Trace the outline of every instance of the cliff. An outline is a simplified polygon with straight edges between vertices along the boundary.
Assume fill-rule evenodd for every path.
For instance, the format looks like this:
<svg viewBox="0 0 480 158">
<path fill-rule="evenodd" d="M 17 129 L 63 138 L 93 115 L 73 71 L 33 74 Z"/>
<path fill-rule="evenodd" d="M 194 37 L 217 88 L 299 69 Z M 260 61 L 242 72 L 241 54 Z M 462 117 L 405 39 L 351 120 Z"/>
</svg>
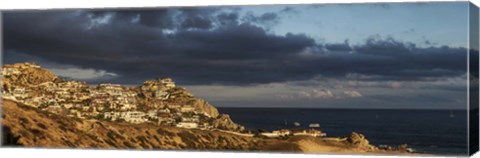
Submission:
<svg viewBox="0 0 480 158">
<path fill-rule="evenodd" d="M 196 112 L 207 114 L 212 117 L 216 118 L 219 114 L 218 110 L 215 107 L 204 100 L 203 99 L 195 98 L 192 93 L 189 92 L 185 89 L 180 87 L 176 87 L 173 85 L 167 86 L 166 80 L 169 82 L 174 82 L 169 78 L 163 78 L 161 79 L 149 80 L 145 81 L 142 85 L 133 90 L 138 93 L 142 94 L 142 98 L 148 102 L 153 102 L 157 101 L 155 92 L 161 90 L 165 90 L 163 91 L 169 92 L 168 100 L 163 101 L 168 107 L 168 104 L 172 104 L 184 106 L 190 106 L 194 107 Z M 150 104 L 146 104 L 147 107 Z"/>
<path fill-rule="evenodd" d="M 227 130 L 238 131 L 243 131 L 245 129 L 244 127 L 233 122 L 228 114 L 222 114 L 218 116 L 217 119 L 213 120 L 212 125 L 216 128 Z"/>
<path fill-rule="evenodd" d="M 212 117 L 218 117 L 219 115 L 219 113 L 217 109 L 213 106 L 204 100 L 202 99 L 192 99 L 188 104 L 193 106 L 194 107 L 196 111 L 201 111 L 206 113 Z"/>
</svg>

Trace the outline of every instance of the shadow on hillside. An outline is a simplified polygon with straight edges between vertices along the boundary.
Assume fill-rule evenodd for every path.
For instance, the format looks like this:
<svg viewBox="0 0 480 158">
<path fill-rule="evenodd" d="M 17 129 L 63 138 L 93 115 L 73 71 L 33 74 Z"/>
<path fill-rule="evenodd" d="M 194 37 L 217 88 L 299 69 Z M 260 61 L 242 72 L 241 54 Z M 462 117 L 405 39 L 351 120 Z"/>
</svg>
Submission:
<svg viewBox="0 0 480 158">
<path fill-rule="evenodd" d="M 11 147 L 15 147 L 22 146 L 22 145 L 18 143 L 18 141 L 19 137 L 15 137 L 11 131 L 10 128 L 2 125 L 2 146 Z"/>
</svg>

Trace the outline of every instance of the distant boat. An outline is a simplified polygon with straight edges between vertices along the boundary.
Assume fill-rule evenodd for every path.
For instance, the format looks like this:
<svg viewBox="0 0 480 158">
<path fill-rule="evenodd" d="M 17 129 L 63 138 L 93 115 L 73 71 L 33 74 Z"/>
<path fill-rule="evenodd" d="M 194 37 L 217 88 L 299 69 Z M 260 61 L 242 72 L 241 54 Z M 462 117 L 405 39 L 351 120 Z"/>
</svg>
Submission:
<svg viewBox="0 0 480 158">
<path fill-rule="evenodd" d="M 450 111 L 450 118 L 454 118 L 455 116 L 453 112 L 454 111 Z"/>
<path fill-rule="evenodd" d="M 309 127 L 312 128 L 319 128 L 320 126 L 320 124 L 316 123 L 312 124 L 309 124 Z"/>
<path fill-rule="evenodd" d="M 299 125 L 300 127 L 300 123 L 296 122 L 294 122 L 293 125 L 298 127 Z"/>
</svg>

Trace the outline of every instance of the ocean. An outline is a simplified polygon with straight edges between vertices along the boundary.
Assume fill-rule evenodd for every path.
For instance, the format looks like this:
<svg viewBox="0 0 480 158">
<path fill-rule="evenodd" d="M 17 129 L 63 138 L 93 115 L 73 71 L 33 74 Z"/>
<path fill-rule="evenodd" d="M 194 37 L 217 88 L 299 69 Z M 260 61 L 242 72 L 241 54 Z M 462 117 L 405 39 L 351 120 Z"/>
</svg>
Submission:
<svg viewBox="0 0 480 158">
<path fill-rule="evenodd" d="M 439 155 L 466 155 L 467 151 L 467 115 L 465 110 L 405 110 L 339 109 L 306 109 L 284 108 L 218 108 L 221 113 L 229 114 L 233 121 L 242 125 L 249 129 L 260 129 L 271 130 L 287 128 L 293 128 L 293 122 L 299 122 L 302 128 L 308 128 L 308 124 L 315 123 L 321 124 L 319 130 L 326 132 L 328 137 L 337 137 L 346 136 L 354 131 L 365 135 L 372 145 L 394 145 L 407 144 L 418 152 L 423 153 Z"/>
</svg>

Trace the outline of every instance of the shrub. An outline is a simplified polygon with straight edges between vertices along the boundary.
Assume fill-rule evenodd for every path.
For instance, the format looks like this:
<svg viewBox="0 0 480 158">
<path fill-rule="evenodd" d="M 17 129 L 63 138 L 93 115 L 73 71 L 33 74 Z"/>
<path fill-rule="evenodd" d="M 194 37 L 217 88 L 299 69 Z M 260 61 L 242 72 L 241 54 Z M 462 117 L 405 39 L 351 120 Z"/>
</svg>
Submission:
<svg viewBox="0 0 480 158">
<path fill-rule="evenodd" d="M 37 126 L 45 130 L 48 128 L 43 124 L 39 123 L 38 123 L 37 122 Z"/>
<path fill-rule="evenodd" d="M 111 146 L 113 147 L 117 147 L 117 145 L 113 142 L 111 141 L 113 140 L 107 139 L 104 141 Z"/>
<path fill-rule="evenodd" d="M 152 148 L 143 142 L 141 142 L 140 145 L 143 149 L 149 149 Z"/>
<path fill-rule="evenodd" d="M 31 131 L 34 135 L 38 135 L 42 134 L 40 130 L 36 129 L 31 129 Z"/>
<path fill-rule="evenodd" d="M 25 117 L 20 117 L 19 119 L 21 124 L 25 124 L 29 123 L 28 119 L 24 118 Z"/>
<path fill-rule="evenodd" d="M 60 129 L 64 131 L 68 131 L 66 127 L 65 129 L 65 126 L 59 126 Z"/>
<path fill-rule="evenodd" d="M 153 136 L 153 137 L 157 142 L 161 143 L 161 142 L 158 138 L 157 136 Z"/>
<path fill-rule="evenodd" d="M 128 141 L 124 141 L 123 143 L 126 147 L 131 148 L 135 148 L 135 146 L 129 142 Z"/>
<path fill-rule="evenodd" d="M 178 135 L 183 138 L 192 139 L 190 140 L 195 140 L 198 138 L 193 134 L 192 133 L 185 131 L 183 131 L 178 134 Z"/>
<path fill-rule="evenodd" d="M 143 136 L 137 136 L 136 138 L 143 143 L 144 142 L 148 142 L 146 138 Z"/>
<path fill-rule="evenodd" d="M 197 146 L 194 140 L 197 140 L 197 137 L 193 134 L 189 132 L 185 131 L 183 131 L 179 133 L 178 134 L 182 140 L 188 147 L 193 148 L 191 147 L 195 147 Z"/>
<path fill-rule="evenodd" d="M 160 135 L 170 136 L 171 137 L 175 136 L 175 133 L 170 132 L 161 128 L 159 128 L 158 130 L 157 128 L 157 133 Z"/>
<path fill-rule="evenodd" d="M 113 140 L 115 140 L 115 136 L 113 132 L 114 131 L 109 130 L 107 134 L 107 138 L 108 137 Z"/>
</svg>

